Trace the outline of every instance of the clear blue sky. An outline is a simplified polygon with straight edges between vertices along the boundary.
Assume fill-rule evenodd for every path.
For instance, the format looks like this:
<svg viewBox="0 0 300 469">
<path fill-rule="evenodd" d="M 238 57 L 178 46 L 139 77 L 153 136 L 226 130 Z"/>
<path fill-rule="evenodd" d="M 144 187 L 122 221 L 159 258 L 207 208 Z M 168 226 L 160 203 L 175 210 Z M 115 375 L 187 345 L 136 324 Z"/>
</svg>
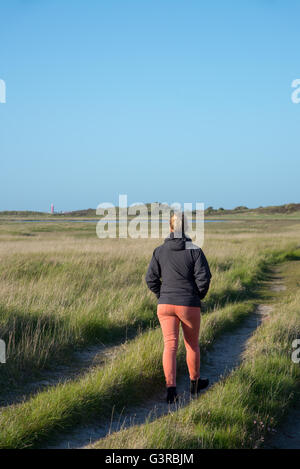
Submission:
<svg viewBox="0 0 300 469">
<path fill-rule="evenodd" d="M 0 78 L 6 81 L 8 102 L 0 105 L 0 153 L 1 157 L 0 210 L 28 209 L 48 211 L 52 201 L 58 211 L 94 207 L 103 202 L 117 202 L 118 194 L 128 193 L 129 202 L 203 202 L 208 206 L 231 208 L 240 205 L 254 206 L 299 202 L 300 105 L 291 102 L 292 81 L 300 77 L 300 2 L 296 0 L 221 0 L 217 1 L 185 0 L 10 0 L 0 5 Z"/>
</svg>

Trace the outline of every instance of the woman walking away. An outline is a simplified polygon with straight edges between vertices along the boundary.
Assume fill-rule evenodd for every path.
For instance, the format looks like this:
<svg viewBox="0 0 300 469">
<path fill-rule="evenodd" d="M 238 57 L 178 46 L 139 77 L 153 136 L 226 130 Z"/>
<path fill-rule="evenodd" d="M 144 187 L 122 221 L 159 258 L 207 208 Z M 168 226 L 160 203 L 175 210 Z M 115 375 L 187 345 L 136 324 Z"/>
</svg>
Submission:
<svg viewBox="0 0 300 469">
<path fill-rule="evenodd" d="M 187 220 L 183 213 L 176 211 L 170 220 L 170 235 L 165 239 L 164 243 L 155 249 L 146 275 L 146 281 L 149 288 L 158 298 L 157 314 L 162 330 L 164 341 L 163 364 L 167 390 L 167 402 L 172 403 L 177 400 L 176 381 L 176 354 L 178 346 L 179 330 L 180 322 L 182 326 L 186 351 L 186 358 L 190 379 L 190 391 L 191 395 L 197 395 L 200 390 L 206 388 L 209 383 L 208 379 L 200 379 L 200 360 L 199 337 L 201 315 L 200 306 L 200 300 L 204 298 L 209 288 L 211 275 L 208 263 L 202 250 L 191 243 L 191 239 L 186 236 L 184 230 L 187 226 Z"/>
</svg>

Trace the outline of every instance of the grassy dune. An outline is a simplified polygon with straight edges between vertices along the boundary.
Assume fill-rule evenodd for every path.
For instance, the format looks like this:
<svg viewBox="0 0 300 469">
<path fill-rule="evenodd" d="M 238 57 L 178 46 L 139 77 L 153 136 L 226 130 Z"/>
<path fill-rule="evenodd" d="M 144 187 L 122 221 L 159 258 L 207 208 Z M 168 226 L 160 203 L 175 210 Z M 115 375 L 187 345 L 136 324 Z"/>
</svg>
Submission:
<svg viewBox="0 0 300 469">
<path fill-rule="evenodd" d="M 294 203 L 290 203 L 278 206 L 269 206 L 253 208 L 248 208 L 244 206 L 239 206 L 233 209 L 230 209 L 207 207 L 204 212 L 206 218 L 212 217 L 224 218 L 222 217 L 242 218 L 247 219 L 247 217 L 253 218 L 265 218 L 263 217 L 276 218 L 278 217 L 286 219 L 291 218 L 300 219 L 300 204 Z M 39 219 L 58 220 L 66 218 L 69 219 L 80 219 L 97 218 L 96 209 L 85 209 L 68 212 L 52 214 L 48 212 L 20 211 L 0 211 L 0 220 L 6 220 L 13 219 L 17 220 L 24 219 Z M 151 203 L 146 204 L 148 211 L 149 217 L 151 213 Z M 116 206 L 116 213 L 119 214 L 119 208 Z M 167 205 L 161 204 L 167 209 Z"/>
<path fill-rule="evenodd" d="M 94 224 L 50 224 L 34 223 L 25 226 L 21 224 L 0 224 L 0 337 L 6 341 L 8 362 L 0 377 L 2 385 L 26 379 L 32 374 L 59 361 L 70 360 L 72 348 L 93 343 L 115 343 L 134 336 L 140 330 L 157 325 L 155 297 L 147 289 L 144 279 L 146 269 L 153 250 L 160 240 L 100 240 L 96 238 Z M 210 263 L 214 278 L 204 306 L 204 311 L 212 311 L 234 301 L 250 298 L 266 264 L 271 262 L 274 249 L 289 249 L 293 242 L 288 239 L 263 239 L 259 250 L 250 231 L 243 233 L 244 227 L 235 224 L 225 228 L 217 224 L 208 238 L 204 248 Z M 261 225 L 256 225 L 256 231 L 261 229 Z"/>
<path fill-rule="evenodd" d="M 27 224 L 0 224 L 0 337 L 7 341 L 8 362 L 1 369 L 0 383 L 25 382 L 32 373 L 71 359 L 72 348 L 92 343 L 115 343 L 130 338 L 120 348 L 120 354 L 79 380 L 69 382 L 40 393 L 25 403 L 2 409 L 0 413 L 0 448 L 25 447 L 35 445 L 52 435 L 81 422 L 86 422 L 98 416 L 104 418 L 110 415 L 113 405 L 117 410 L 132 403 L 140 402 L 164 384 L 161 364 L 162 344 L 161 332 L 157 326 L 155 297 L 147 290 L 144 280 L 145 272 L 153 250 L 161 240 L 100 240 L 96 238 L 94 224 L 65 224 L 46 226 L 41 223 Z M 237 326 L 242 319 L 252 311 L 258 298 L 258 287 L 267 274 L 270 265 L 292 258 L 299 238 L 299 223 L 288 221 L 284 223 L 260 221 L 245 223 L 207 224 L 204 250 L 210 263 L 213 276 L 212 286 L 203 306 L 201 344 L 202 352 L 224 331 Z M 179 372 L 185 370 L 184 350 L 181 342 L 179 353 Z"/>
</svg>

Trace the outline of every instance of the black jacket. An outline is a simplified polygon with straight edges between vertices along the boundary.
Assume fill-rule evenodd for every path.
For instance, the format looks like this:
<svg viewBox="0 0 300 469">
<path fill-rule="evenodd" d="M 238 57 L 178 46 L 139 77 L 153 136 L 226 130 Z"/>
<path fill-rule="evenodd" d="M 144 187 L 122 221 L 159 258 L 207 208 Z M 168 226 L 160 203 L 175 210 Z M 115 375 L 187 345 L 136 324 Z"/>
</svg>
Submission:
<svg viewBox="0 0 300 469">
<path fill-rule="evenodd" d="M 159 304 L 169 304 L 187 306 L 200 306 L 200 300 L 204 298 L 209 288 L 211 276 L 211 274 L 207 260 L 203 252 L 200 248 L 193 249 L 187 248 L 192 244 L 190 239 L 186 237 L 180 238 L 175 238 L 174 233 L 170 233 L 169 237 L 165 239 L 164 243 L 155 249 L 146 275 L 146 282 L 150 290 L 156 294 Z"/>
</svg>

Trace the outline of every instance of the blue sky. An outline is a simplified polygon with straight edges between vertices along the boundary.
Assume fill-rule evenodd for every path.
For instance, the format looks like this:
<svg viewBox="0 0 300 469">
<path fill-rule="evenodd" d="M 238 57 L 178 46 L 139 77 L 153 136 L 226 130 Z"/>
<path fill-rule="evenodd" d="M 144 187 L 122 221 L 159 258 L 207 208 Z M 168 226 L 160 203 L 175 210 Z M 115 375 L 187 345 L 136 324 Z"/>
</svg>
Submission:
<svg viewBox="0 0 300 469">
<path fill-rule="evenodd" d="M 300 2 L 275 0 L 229 0 L 225 1 L 177 0 L 11 0 L 0 5 L 0 79 L 5 80 L 7 89 L 6 104 L 0 104 L 0 210 L 28 209 L 48 211 L 52 201 L 58 211 L 94 207 L 103 202 L 117 202 L 119 194 L 128 194 L 128 202 L 203 202 L 208 206 L 232 208 L 238 205 L 255 206 L 299 202 L 300 105 L 291 103 L 292 81 L 300 77 L 299 26 Z"/>
</svg>

